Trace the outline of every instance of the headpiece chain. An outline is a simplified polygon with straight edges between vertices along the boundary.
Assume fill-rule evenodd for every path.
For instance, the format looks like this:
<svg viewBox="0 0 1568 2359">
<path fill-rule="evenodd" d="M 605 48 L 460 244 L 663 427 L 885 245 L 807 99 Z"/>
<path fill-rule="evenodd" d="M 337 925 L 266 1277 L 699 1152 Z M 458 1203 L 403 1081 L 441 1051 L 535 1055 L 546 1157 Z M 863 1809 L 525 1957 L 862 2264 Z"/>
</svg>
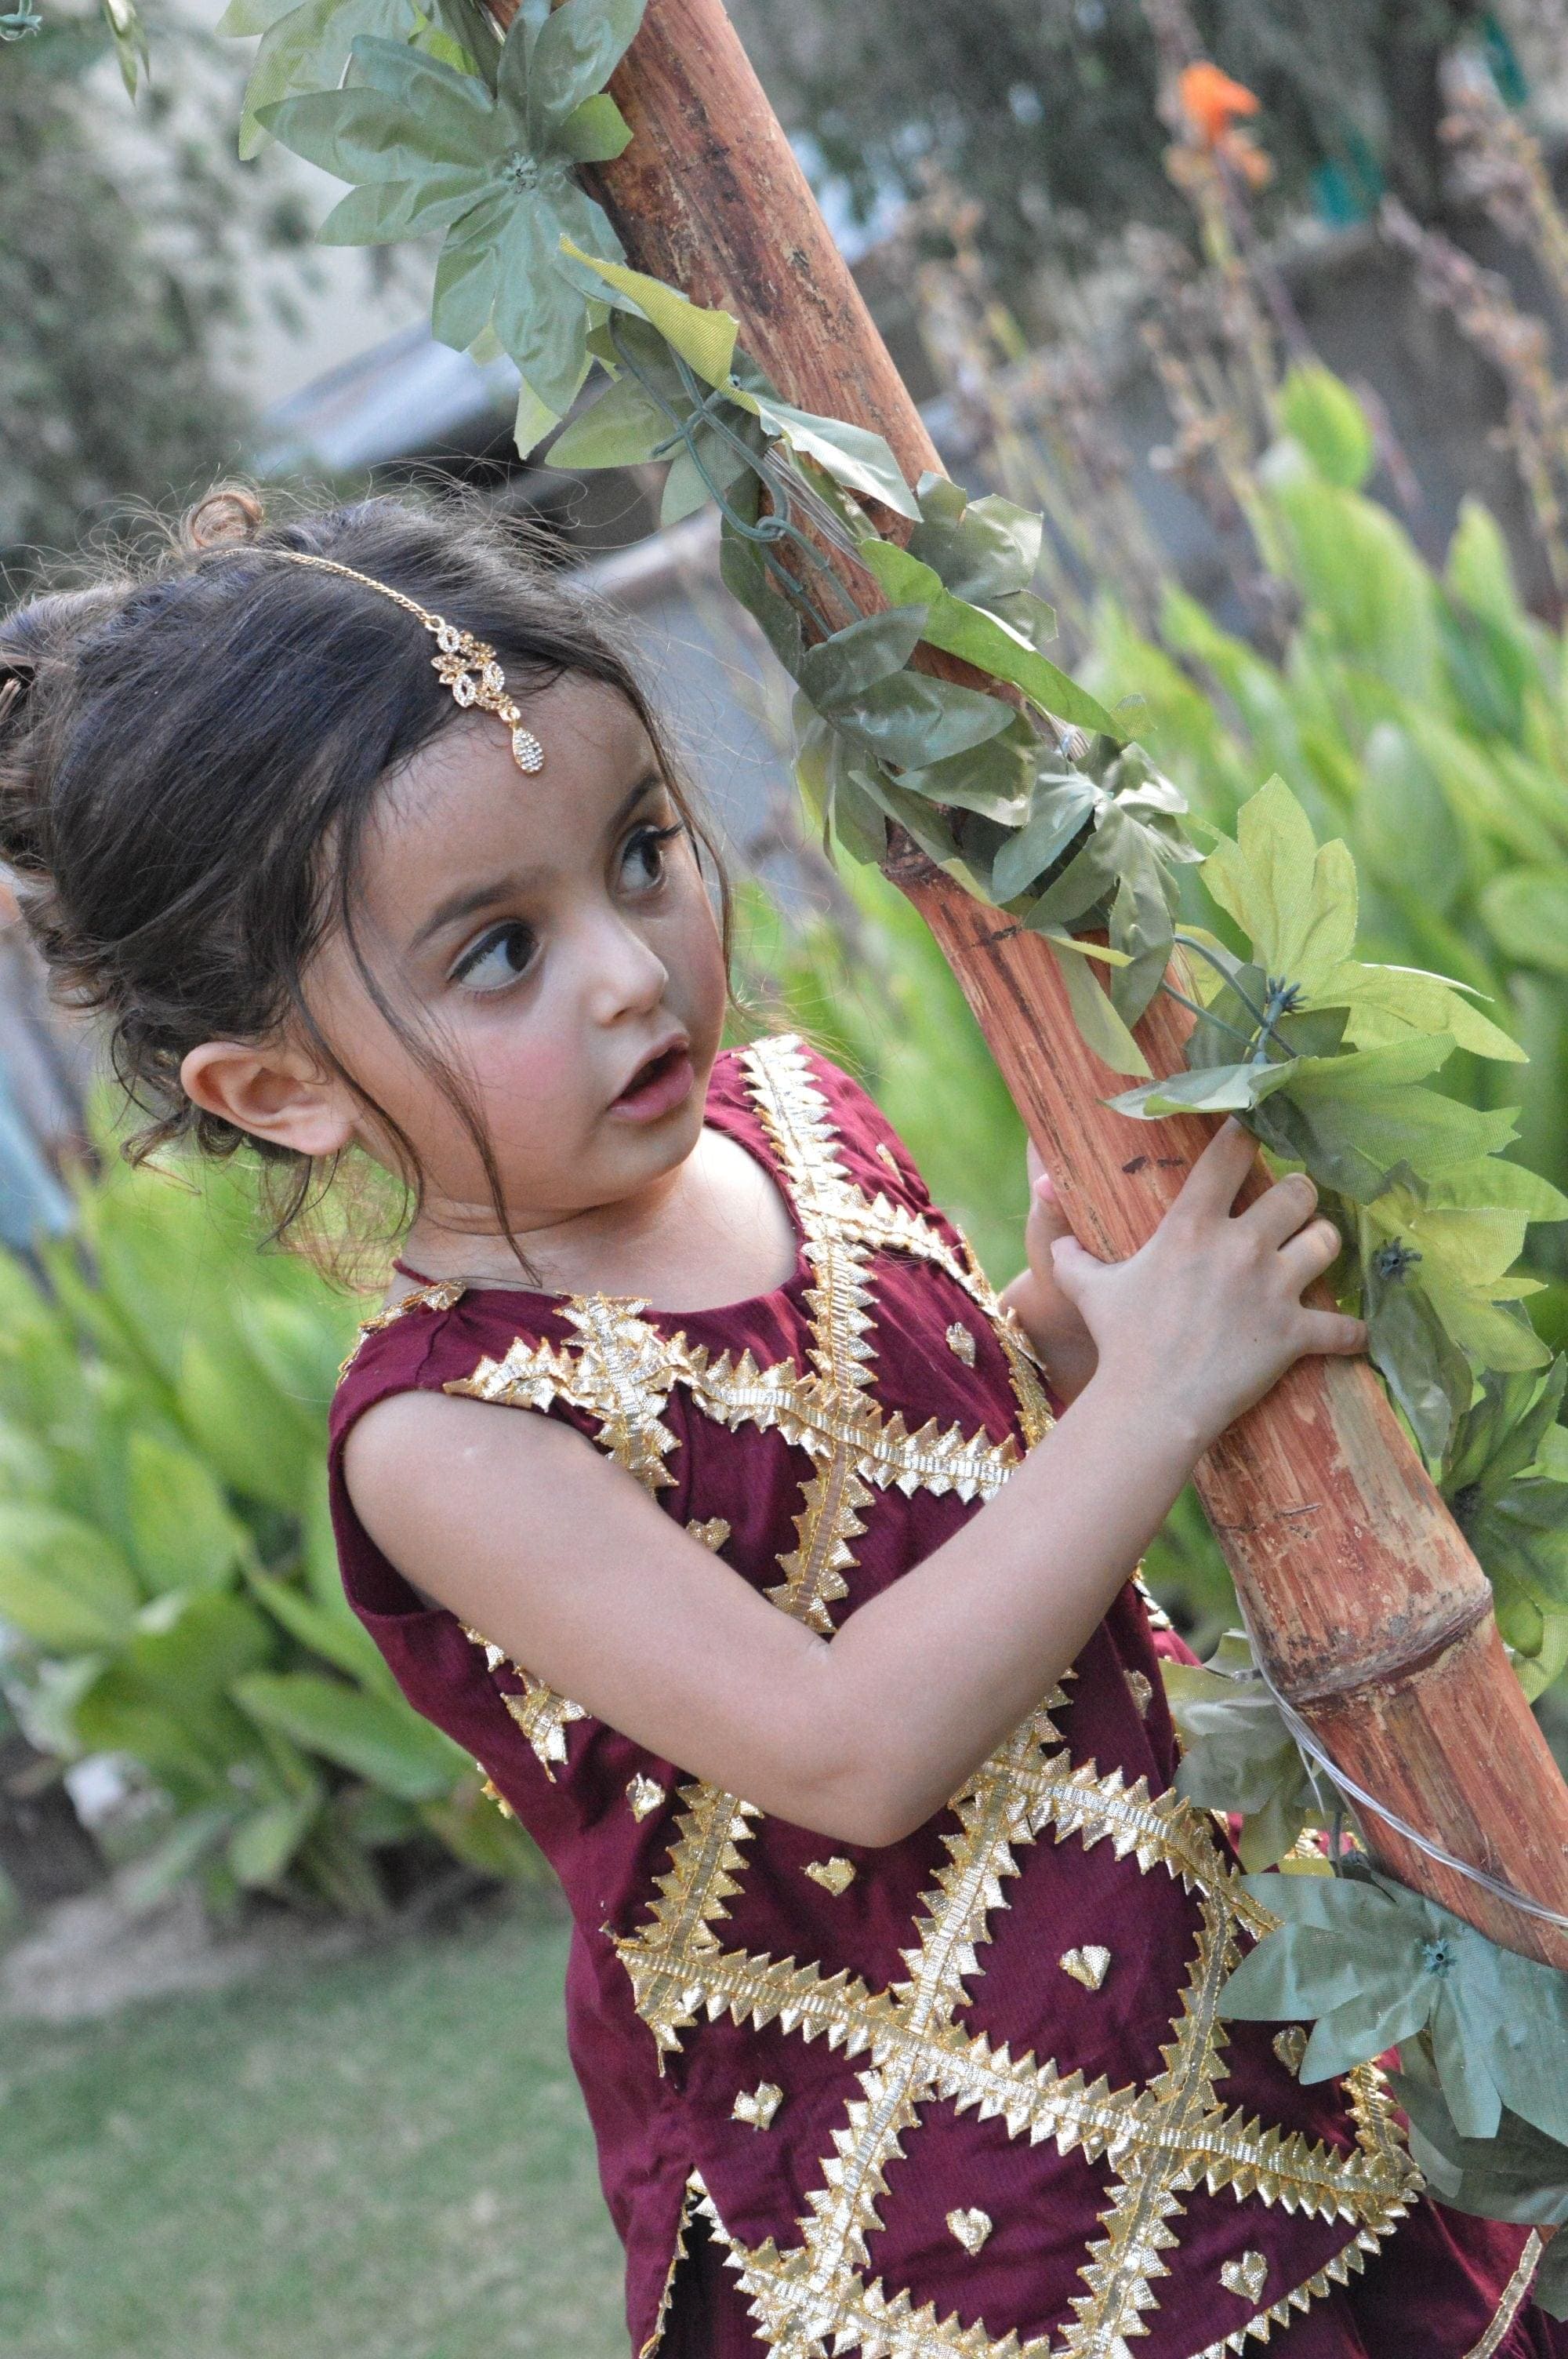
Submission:
<svg viewBox="0 0 1568 2359">
<path fill-rule="evenodd" d="M 540 739 L 524 724 L 522 712 L 509 693 L 493 647 L 373 577 L 335 560 L 298 551 L 274 549 L 268 553 L 290 561 L 329 571 L 372 588 L 416 617 L 436 639 L 438 652 L 431 663 L 459 705 L 494 714 L 510 729 L 513 756 L 520 771 L 532 774 L 543 769 L 545 756 Z"/>
</svg>

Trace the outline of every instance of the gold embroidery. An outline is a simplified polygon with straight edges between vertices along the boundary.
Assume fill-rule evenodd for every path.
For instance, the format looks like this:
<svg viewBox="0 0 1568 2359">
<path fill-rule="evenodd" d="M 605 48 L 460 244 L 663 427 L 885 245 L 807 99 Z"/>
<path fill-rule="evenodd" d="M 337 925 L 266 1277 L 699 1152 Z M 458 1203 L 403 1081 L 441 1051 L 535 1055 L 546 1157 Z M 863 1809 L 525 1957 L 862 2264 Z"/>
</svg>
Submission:
<svg viewBox="0 0 1568 2359">
<path fill-rule="evenodd" d="M 946 2214 L 946 2224 L 956 2239 L 971 2256 L 977 2256 L 993 2231 L 994 2223 L 989 2214 L 978 2206 L 971 2206 L 965 2209 L 955 2208 Z"/>
<path fill-rule="evenodd" d="M 708 1549 L 717 1553 L 730 1538 L 731 1527 L 723 1517 L 716 1516 L 705 1520 L 689 1519 L 686 1527 L 687 1533 Z"/>
<path fill-rule="evenodd" d="M 1543 2247 L 1541 2236 L 1532 2229 L 1523 2246 L 1515 2271 L 1505 2289 L 1497 2312 L 1481 2339 L 1465 2355 L 1465 2359 L 1492 2359 L 1511 2326 L 1534 2278 Z"/>
<path fill-rule="evenodd" d="M 1288 2326 L 1293 2312 L 1305 2312 L 1314 2299 L 1323 2299 L 1334 2286 L 1346 2284 L 1352 2275 L 1364 2272 L 1367 2257 L 1379 2250 L 1383 2238 L 1379 2232 L 1367 2228 L 1325 2266 L 1264 2311 L 1257 2314 L 1226 2336 L 1194 2354 L 1194 2359 L 1228 2359 L 1243 2351 L 1249 2341 L 1271 2342 L 1273 2326 Z"/>
<path fill-rule="evenodd" d="M 1147 1716 L 1153 1692 L 1152 1684 L 1145 1674 L 1135 1669 L 1130 1669 L 1125 1673 L 1126 1681 L 1141 1716 Z"/>
<path fill-rule="evenodd" d="M 340 1379 L 347 1375 L 367 1336 L 388 1329 L 413 1310 L 444 1310 L 454 1307 L 467 1290 L 464 1281 L 444 1280 L 417 1287 L 394 1303 L 358 1324 L 353 1343 L 339 1368 Z"/>
<path fill-rule="evenodd" d="M 806 1864 L 803 1873 L 835 1897 L 840 1897 L 855 1880 L 857 1870 L 849 1859 L 841 1855 L 834 1855 L 824 1862 L 812 1862 Z"/>
<path fill-rule="evenodd" d="M 512 1666 L 524 1683 L 522 1695 L 503 1690 L 502 1701 L 524 1735 L 546 1776 L 554 1783 L 554 1765 L 565 1764 L 568 1758 L 566 1725 L 587 1717 L 583 1707 L 554 1691 L 519 1666 Z"/>
<path fill-rule="evenodd" d="M 584 1708 L 554 1691 L 519 1664 L 510 1662 L 503 1650 L 471 1625 L 460 1625 L 464 1636 L 485 1652 L 487 1669 L 492 1673 L 504 1664 L 523 1681 L 523 1694 L 501 1690 L 502 1701 L 524 1735 L 547 1777 L 555 1783 L 554 1767 L 568 1761 L 566 1726 L 587 1716 Z"/>
<path fill-rule="evenodd" d="M 1224 2288 L 1250 2304 L 1256 2304 L 1268 2279 L 1269 2267 L 1265 2255 L 1255 2249 L 1249 2249 L 1238 2256 L 1222 2265 L 1219 2273 L 1220 2283 Z"/>
<path fill-rule="evenodd" d="M 636 2006 L 663 2051 L 679 2049 L 679 2031 L 693 2023 L 701 1991 L 694 1971 L 700 1953 L 719 1949 L 712 1925 L 729 1915 L 724 1904 L 740 1890 L 734 1875 L 742 1864 L 739 1846 L 750 1837 L 750 1821 L 760 1815 L 752 1804 L 694 1781 L 680 1788 L 681 1810 L 668 1871 L 656 1877 L 659 1897 L 651 1904 L 648 1922 L 634 1937 L 616 1942 L 618 1951 L 631 1976 Z"/>
<path fill-rule="evenodd" d="M 481 1790 L 484 1798 L 492 1801 L 502 1815 L 514 1820 L 517 1814 L 492 1778 L 486 1774 Z"/>
<path fill-rule="evenodd" d="M 878 1141 L 874 1150 L 876 1155 L 895 1176 L 901 1176 L 896 1156 L 884 1141 Z"/>
<path fill-rule="evenodd" d="M 1308 2044 L 1308 2035 L 1301 2025 L 1292 2025 L 1276 2033 L 1271 2043 L 1274 2054 L 1284 2068 L 1293 2075 L 1298 2073 Z"/>
<path fill-rule="evenodd" d="M 1098 1944 L 1069 1949 L 1058 1961 L 1062 1970 L 1091 1992 L 1098 1992 L 1103 1984 L 1112 1961 L 1112 1952 Z"/>
<path fill-rule="evenodd" d="M 652 2332 L 640 2349 L 636 2359 L 653 2359 L 662 2341 L 674 2292 L 677 2269 L 687 2255 L 687 2235 L 694 2212 L 706 2198 L 706 2190 L 699 2175 L 693 2170 L 687 2181 L 673 2248 L 661 2291 Z"/>
<path fill-rule="evenodd" d="M 976 1366 L 977 1344 L 973 1332 L 960 1321 L 954 1321 L 946 1328 L 945 1339 L 949 1350 L 966 1364 L 970 1367 Z"/>
<path fill-rule="evenodd" d="M 666 1789 L 660 1782 L 644 1773 L 637 1772 L 630 1781 L 625 1788 L 633 1818 L 639 1822 L 661 1808 L 667 1799 Z"/>
<path fill-rule="evenodd" d="M 770 2127 L 783 2100 L 784 2091 L 776 2084 L 763 2082 L 754 2091 L 739 2093 L 733 2101 L 732 2118 L 764 2132 Z"/>
<path fill-rule="evenodd" d="M 1200 2186 L 1348 2224 L 1351 2238 L 1332 2261 L 1205 2355 L 1218 2359 L 1343 2282 L 1401 2215 L 1418 2180 L 1375 2078 L 1347 2083 L 1357 2143 L 1350 2154 L 1225 2108 L 1216 2096 L 1226 2043 L 1217 2006 L 1242 1931 L 1266 1931 L 1273 1919 L 1244 1892 L 1203 1815 L 1175 1795 L 1073 1758 L 1048 1714 L 1068 1699 L 1057 1690 L 955 1797 L 946 1861 L 922 1901 L 901 1980 L 878 1992 L 847 1970 L 722 1949 L 716 1929 L 737 1890 L 753 1810 L 697 1783 L 682 1788 L 676 1841 L 644 1924 L 616 1944 L 663 2059 L 703 2017 L 779 2029 L 859 2060 L 856 2088 L 815 2177 L 797 2245 L 739 2246 L 699 2196 L 774 2359 L 812 2359 L 860 2348 L 883 2359 L 1047 2359 L 1047 2340 L 994 2339 L 869 2277 L 869 2251 L 894 2165 L 934 2098 L 1114 2171 L 1070 2328 L 1049 2359 L 1127 2359 L 1176 2241 L 1183 2195 Z M 455 1389 L 546 1408 L 558 1397 L 600 1420 L 601 1443 L 653 1489 L 667 1485 L 674 1437 L 664 1412 L 677 1383 L 700 1413 L 731 1427 L 773 1428 L 809 1458 L 794 1549 L 782 1556 L 775 1601 L 826 1631 L 876 1493 L 892 1485 L 989 1498 L 1019 1461 L 1018 1444 L 883 1413 L 871 1392 L 871 1253 L 900 1249 L 941 1267 L 991 1322 L 1008 1357 L 1021 1433 L 1033 1444 L 1051 1419 L 1028 1339 L 1000 1309 L 976 1264 L 927 1221 L 854 1186 L 838 1158 L 827 1105 L 795 1042 L 762 1042 L 744 1060 L 750 1085 L 794 1197 L 811 1270 L 809 1369 L 708 1352 L 652 1328 L 638 1303 L 575 1303 L 568 1313 L 582 1346 L 517 1348 Z M 1048 1833 L 1171 1875 L 1196 1897 L 1201 1922 L 1163 2070 L 1149 2085 L 1115 2089 L 969 2032 L 961 2017 L 1021 1847 Z"/>
</svg>

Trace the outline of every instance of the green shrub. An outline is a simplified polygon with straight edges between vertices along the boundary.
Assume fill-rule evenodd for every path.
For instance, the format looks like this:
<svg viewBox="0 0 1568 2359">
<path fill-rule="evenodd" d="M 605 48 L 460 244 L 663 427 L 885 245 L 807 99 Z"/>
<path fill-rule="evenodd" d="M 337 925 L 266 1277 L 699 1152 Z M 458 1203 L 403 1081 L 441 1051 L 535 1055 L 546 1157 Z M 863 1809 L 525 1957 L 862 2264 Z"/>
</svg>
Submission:
<svg viewBox="0 0 1568 2359">
<path fill-rule="evenodd" d="M 121 1756 L 167 1803 L 170 1821 L 135 1873 L 144 1895 L 193 1872 L 217 1906 L 248 1887 L 354 1913 L 379 1911 L 397 1886 L 449 1854 L 486 1874 L 526 1874 L 534 1856 L 520 1831 L 484 1798 L 477 1767 L 456 1745 L 413 1712 L 341 1593 L 327 1512 L 324 1416 L 357 1312 L 298 1260 L 256 1251 L 254 1205 L 237 1170 L 205 1174 L 198 1187 L 106 1159 L 103 1175 L 80 1186 L 78 1237 L 47 1248 L 42 1282 L 16 1259 L 0 1257 L 0 1618 L 12 1635 L 4 1678 L 35 1740 L 63 1758 Z"/>
</svg>

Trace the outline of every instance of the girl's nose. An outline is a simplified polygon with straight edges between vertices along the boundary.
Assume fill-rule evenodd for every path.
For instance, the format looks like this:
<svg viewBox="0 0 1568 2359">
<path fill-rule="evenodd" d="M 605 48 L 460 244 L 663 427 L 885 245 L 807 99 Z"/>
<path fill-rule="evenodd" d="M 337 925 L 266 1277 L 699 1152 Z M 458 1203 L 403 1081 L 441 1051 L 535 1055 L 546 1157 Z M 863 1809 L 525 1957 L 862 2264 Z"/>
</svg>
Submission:
<svg viewBox="0 0 1568 2359">
<path fill-rule="evenodd" d="M 612 1022 L 622 1014 L 656 1006 L 664 995 L 669 979 L 667 967 L 641 934 L 618 917 L 610 917 L 593 929 L 581 949 L 590 1013 L 600 1024 Z"/>
</svg>

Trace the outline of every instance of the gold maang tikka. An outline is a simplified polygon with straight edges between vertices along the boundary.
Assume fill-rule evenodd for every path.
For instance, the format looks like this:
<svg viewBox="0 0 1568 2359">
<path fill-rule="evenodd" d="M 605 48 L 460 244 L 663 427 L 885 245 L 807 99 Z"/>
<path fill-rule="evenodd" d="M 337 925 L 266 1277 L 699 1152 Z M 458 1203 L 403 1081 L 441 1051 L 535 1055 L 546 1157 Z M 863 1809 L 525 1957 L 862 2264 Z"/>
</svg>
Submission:
<svg viewBox="0 0 1568 2359">
<path fill-rule="evenodd" d="M 269 553 L 290 561 L 334 573 L 374 590 L 413 615 L 435 637 L 438 652 L 431 663 L 459 706 L 492 713 L 509 727 L 513 756 L 521 772 L 534 774 L 544 767 L 545 753 L 540 740 L 524 723 L 522 712 L 508 690 L 493 647 L 372 576 L 337 561 L 301 552 L 276 549 Z"/>
</svg>

